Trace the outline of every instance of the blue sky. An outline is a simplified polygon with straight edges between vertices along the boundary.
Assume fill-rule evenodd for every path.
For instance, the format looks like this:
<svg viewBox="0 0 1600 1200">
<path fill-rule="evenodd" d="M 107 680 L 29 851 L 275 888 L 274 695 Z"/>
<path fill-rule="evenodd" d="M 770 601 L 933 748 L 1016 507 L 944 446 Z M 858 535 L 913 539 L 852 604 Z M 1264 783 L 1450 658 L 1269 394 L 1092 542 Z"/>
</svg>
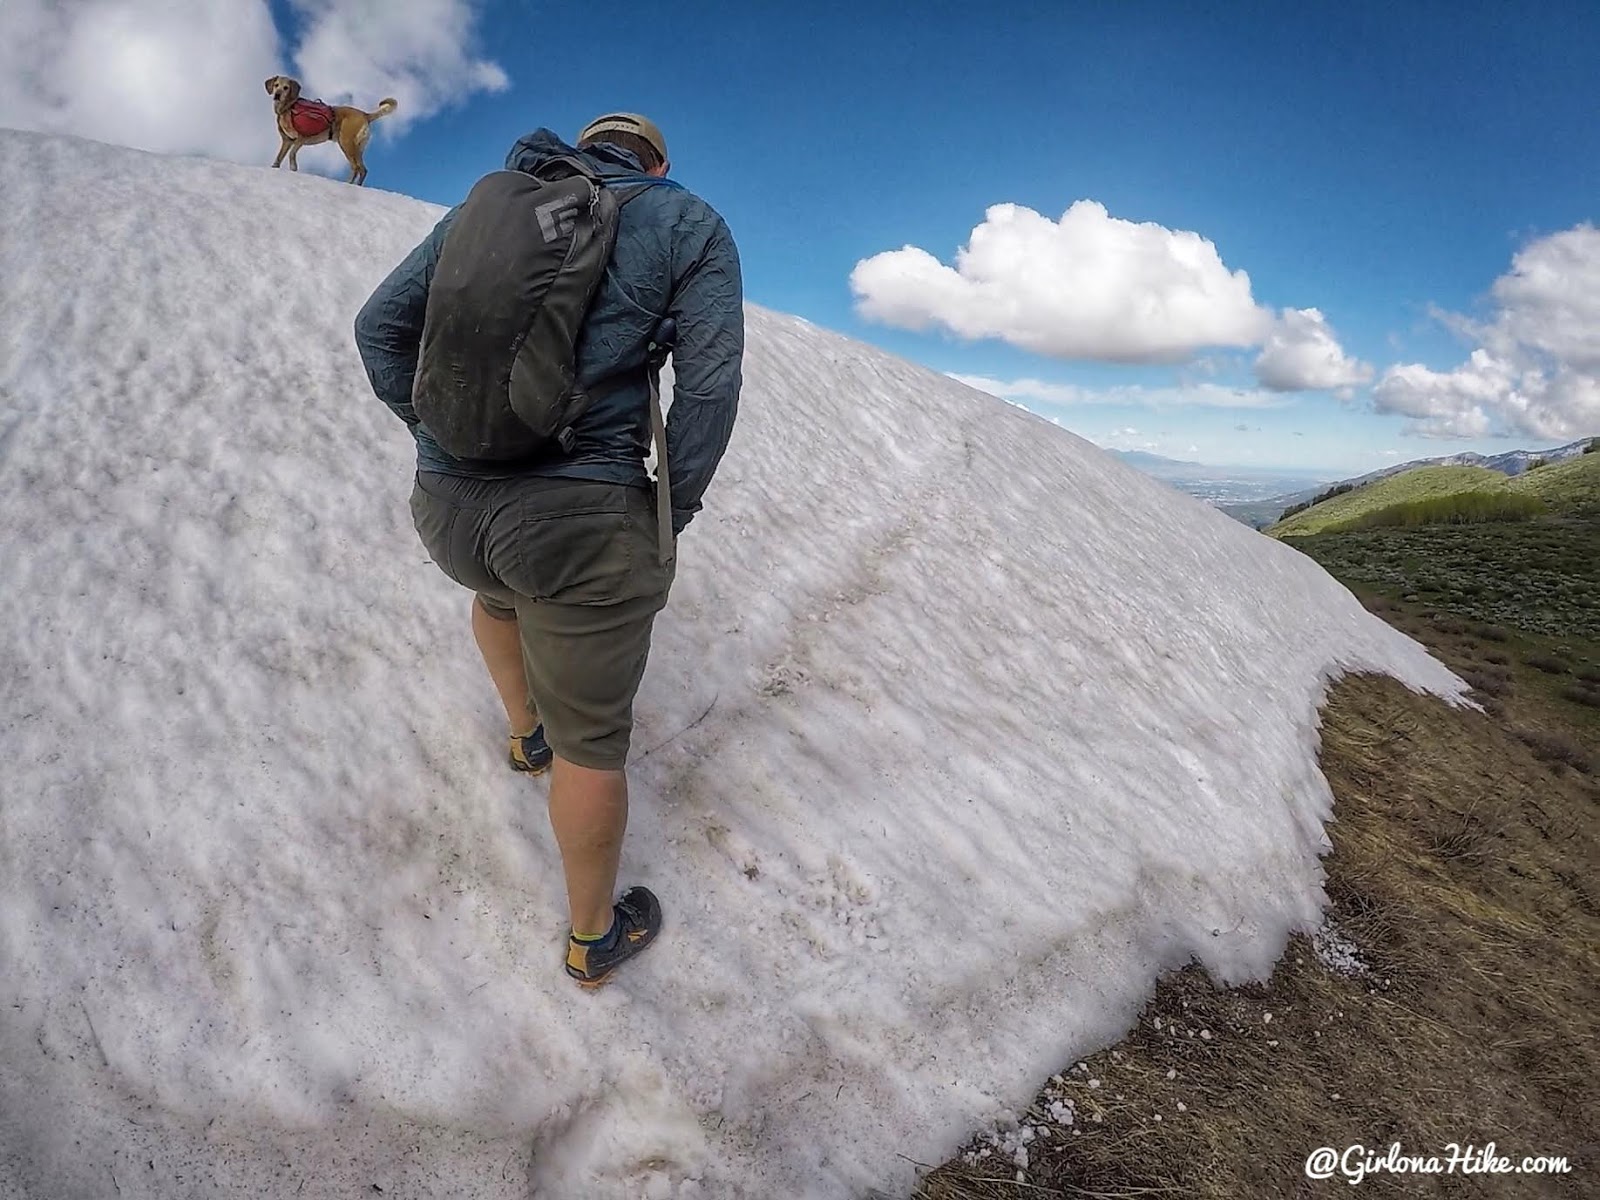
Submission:
<svg viewBox="0 0 1600 1200">
<path fill-rule="evenodd" d="M 262 0 L 276 27 L 278 60 L 332 100 L 345 79 L 367 107 L 390 76 L 435 89 L 411 124 L 390 123 L 368 152 L 369 184 L 449 205 L 523 133 L 545 124 L 568 136 L 601 110 L 643 110 L 665 128 L 677 177 L 724 213 L 742 250 L 748 297 L 951 373 L 981 378 L 1096 442 L 1212 462 L 1285 465 L 1340 473 L 1431 454 L 1552 444 L 1600 431 L 1600 377 L 1590 329 L 1600 258 L 1591 230 L 1600 186 L 1600 124 L 1595 121 L 1600 4 L 1349 3 L 1312 14 L 1280 4 L 1125 4 L 1001 3 L 837 4 L 633 3 L 602 19 L 594 7 L 521 0 L 417 0 L 399 10 L 370 0 Z M 1168 253 L 1190 232 L 1215 247 L 1204 302 L 1236 271 L 1248 273 L 1248 294 L 1220 304 L 1233 343 L 1150 354 L 1105 349 L 1121 303 L 1140 303 L 1144 267 L 1108 258 L 1104 277 L 1079 274 L 1080 249 L 1127 236 L 1143 222 L 1154 275 L 1183 299 L 1184 274 Z M 950 306 L 920 311 L 932 264 L 883 259 L 876 320 L 863 315 L 851 285 L 857 263 L 911 245 L 949 265 L 993 204 L 1018 204 L 1054 223 L 1080 199 L 1104 207 L 1041 280 L 1013 261 L 993 293 L 953 278 Z M 1320 389 L 1264 389 L 1254 362 L 1286 309 L 1320 313 L 1299 335 L 1331 349 Z M 985 322 L 998 294 L 1026 309 L 1039 286 L 1060 294 L 1016 318 L 1054 346 L 1042 353 L 1021 335 L 956 336 L 962 320 Z M 1553 292 L 1502 284 L 1521 252 L 1527 278 L 1557 276 Z M 1011 259 L 1044 261 L 1032 243 L 1001 231 Z M 497 65 L 507 86 L 487 91 L 471 62 Z M 1575 331 L 1547 346 L 1535 330 L 1551 323 Z M 407 61 L 406 37 L 428 41 L 427 60 Z M 1052 245 L 1061 231 L 1041 223 L 1030 236 Z M 264 159 L 276 148 L 269 124 L 258 133 Z M 1104 286 L 1111 308 L 1081 311 Z M 440 59 L 438 28 L 457 43 Z M 431 10 L 439 25 L 405 30 Z"/>
</svg>

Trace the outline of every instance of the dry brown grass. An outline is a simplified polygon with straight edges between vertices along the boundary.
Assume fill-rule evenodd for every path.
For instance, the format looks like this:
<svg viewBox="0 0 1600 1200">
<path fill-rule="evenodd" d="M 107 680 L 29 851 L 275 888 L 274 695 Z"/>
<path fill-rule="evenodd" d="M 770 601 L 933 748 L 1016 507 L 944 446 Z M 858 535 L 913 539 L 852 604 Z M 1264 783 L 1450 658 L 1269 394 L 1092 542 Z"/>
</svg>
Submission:
<svg viewBox="0 0 1600 1200">
<path fill-rule="evenodd" d="M 1129 1035 L 1047 1086 L 1039 1103 L 1070 1097 L 1078 1114 L 1072 1130 L 1033 1116 L 1049 1133 L 1031 1146 L 1025 1183 L 993 1155 L 971 1167 L 958 1157 L 927 1176 L 916 1200 L 1037 1200 L 1041 1197 L 1331 1197 L 1351 1195 L 1600 1196 L 1600 824 L 1600 790 L 1586 775 L 1553 772 L 1512 732 L 1513 722 L 1539 724 L 1538 699 L 1509 701 L 1501 716 L 1453 711 L 1385 679 L 1359 677 L 1334 687 L 1325 710 L 1321 762 L 1337 799 L 1327 866 L 1331 921 L 1358 947 L 1369 973 L 1345 976 L 1322 965 L 1308 940 L 1297 937 L 1266 984 L 1230 990 L 1217 988 L 1195 967 L 1165 978 Z M 1575 1169 L 1566 1176 L 1372 1175 L 1356 1190 L 1338 1178 L 1313 1183 L 1304 1174 L 1305 1157 L 1316 1147 L 1363 1144 L 1380 1153 L 1395 1141 L 1408 1153 L 1444 1153 L 1446 1144 L 1492 1142 L 1506 1155 L 1565 1154 Z M 1470 646 L 1441 654 L 1462 666 Z"/>
</svg>

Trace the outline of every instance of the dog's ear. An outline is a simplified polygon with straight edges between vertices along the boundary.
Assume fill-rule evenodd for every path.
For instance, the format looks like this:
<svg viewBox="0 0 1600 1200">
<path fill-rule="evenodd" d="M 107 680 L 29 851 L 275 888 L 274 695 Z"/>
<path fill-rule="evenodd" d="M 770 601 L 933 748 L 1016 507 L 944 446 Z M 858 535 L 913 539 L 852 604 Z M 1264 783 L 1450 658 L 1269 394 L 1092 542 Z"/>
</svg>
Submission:
<svg viewBox="0 0 1600 1200">
<path fill-rule="evenodd" d="M 265 79 L 265 89 L 268 94 L 271 94 L 273 90 L 273 86 L 277 78 L 276 76 Z"/>
</svg>

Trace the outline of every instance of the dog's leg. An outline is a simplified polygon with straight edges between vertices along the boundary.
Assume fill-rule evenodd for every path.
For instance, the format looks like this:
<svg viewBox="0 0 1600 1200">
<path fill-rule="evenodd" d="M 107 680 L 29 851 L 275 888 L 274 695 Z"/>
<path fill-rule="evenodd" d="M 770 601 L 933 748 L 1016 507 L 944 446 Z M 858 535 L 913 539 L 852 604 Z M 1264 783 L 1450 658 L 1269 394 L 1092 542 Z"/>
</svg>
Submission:
<svg viewBox="0 0 1600 1200">
<path fill-rule="evenodd" d="M 279 167 L 290 148 L 290 141 L 280 132 L 280 147 L 276 157 L 271 165 L 274 169 Z"/>
<path fill-rule="evenodd" d="M 298 149 L 302 143 L 297 140 L 291 144 L 288 158 L 290 169 L 293 171 L 298 171 L 297 160 Z"/>
<path fill-rule="evenodd" d="M 355 112 L 351 118 L 341 122 L 336 132 L 336 140 L 351 169 L 351 173 L 347 183 L 362 185 L 367 174 L 363 159 L 363 152 L 366 141 L 366 127 L 364 115 Z"/>
</svg>

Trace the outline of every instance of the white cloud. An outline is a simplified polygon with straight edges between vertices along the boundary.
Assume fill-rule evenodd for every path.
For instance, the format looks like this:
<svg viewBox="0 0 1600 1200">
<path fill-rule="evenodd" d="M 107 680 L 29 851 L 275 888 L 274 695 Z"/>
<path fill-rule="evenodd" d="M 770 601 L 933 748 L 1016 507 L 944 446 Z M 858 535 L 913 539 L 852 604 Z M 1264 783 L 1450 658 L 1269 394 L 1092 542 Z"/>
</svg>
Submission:
<svg viewBox="0 0 1600 1200">
<path fill-rule="evenodd" d="M 1015 203 L 994 205 L 957 254 L 954 268 L 914 245 L 859 261 L 850 277 L 859 312 L 868 319 L 916 331 L 940 326 L 966 339 L 995 338 L 1048 356 L 1126 362 L 1177 362 L 1208 346 L 1254 346 L 1269 333 L 1273 315 L 1254 301 L 1247 273 L 1227 270 L 1213 244 L 1196 233 L 1112 218 L 1101 204 L 1080 199 L 1057 222 Z"/>
<path fill-rule="evenodd" d="M 383 97 L 396 97 L 400 108 L 386 121 L 392 130 L 430 115 L 478 91 L 503 91 L 510 83 L 502 67 L 471 52 L 478 3 L 465 0 L 294 0 L 294 6 L 305 28 L 295 53 L 296 68 L 309 94 L 370 109 Z"/>
<path fill-rule="evenodd" d="M 1112 429 L 1102 438 L 1093 438 L 1096 444 L 1106 449 L 1129 451 L 1134 450 L 1148 452 L 1156 452 L 1161 450 L 1163 443 L 1147 434 L 1141 436 L 1138 430 L 1130 427 Z"/>
<path fill-rule="evenodd" d="M 1374 389 L 1376 411 L 1409 417 L 1405 432 L 1431 437 L 1473 438 L 1493 434 L 1570 440 L 1600 432 L 1600 232 L 1586 224 L 1532 242 L 1512 258 L 1511 270 L 1496 280 L 1491 290 L 1495 310 L 1486 322 L 1445 315 L 1449 325 L 1478 342 L 1465 363 L 1440 373 L 1420 364 L 1399 364 L 1388 368 Z"/>
<path fill-rule="evenodd" d="M 1093 391 L 1073 385 L 1049 383 L 1035 379 L 1004 381 L 985 376 L 956 373 L 951 372 L 948 377 L 975 389 L 1000 399 L 1011 400 L 1022 398 L 1040 400 L 1056 405 L 1065 406 L 1096 403 L 1096 395 Z"/>
<path fill-rule="evenodd" d="M 267 0 L 0 0 L 0 126 L 76 135 L 163 153 L 194 153 L 247 162 L 269 163 L 279 144 L 263 79 L 284 70 L 302 79 L 309 95 L 371 107 L 387 94 L 399 98 L 402 108 L 384 123 L 390 132 L 474 91 L 505 87 L 504 71 L 470 53 L 478 0 L 356 0 L 294 1 L 305 31 L 289 61 Z"/>
<path fill-rule="evenodd" d="M 270 105 L 261 82 L 279 67 L 279 40 L 266 0 L 78 0 L 0 0 L 0 126 L 74 135 L 166 153 L 204 153 L 241 160 L 268 158 L 277 150 Z"/>
<path fill-rule="evenodd" d="M 1137 405 L 1156 409 L 1202 407 L 1226 409 L 1274 408 L 1287 406 L 1290 402 L 1277 393 L 1252 389 L 1237 389 L 1209 383 L 1192 384 L 1179 387 L 1150 387 L 1127 385 L 1101 389 L 1091 389 L 1068 384 L 1058 384 L 1031 378 L 1005 381 L 983 376 L 951 373 L 949 377 L 976 389 L 1009 401 L 1030 400 L 1063 407 L 1087 405 Z"/>
<path fill-rule="evenodd" d="M 1437 372 L 1417 363 L 1390 366 L 1374 390 L 1376 411 L 1409 417 L 1405 431 L 1422 436 L 1468 438 L 1486 436 L 1491 430 L 1490 412 L 1505 402 L 1515 403 L 1515 378 L 1511 366 L 1480 349 L 1473 352 L 1467 363 L 1450 372 Z"/>
<path fill-rule="evenodd" d="M 1264 387 L 1281 391 L 1346 389 L 1371 381 L 1373 367 L 1346 355 L 1321 312 L 1314 308 L 1302 309 L 1285 309 L 1273 327 L 1255 364 L 1255 376 Z"/>
</svg>

